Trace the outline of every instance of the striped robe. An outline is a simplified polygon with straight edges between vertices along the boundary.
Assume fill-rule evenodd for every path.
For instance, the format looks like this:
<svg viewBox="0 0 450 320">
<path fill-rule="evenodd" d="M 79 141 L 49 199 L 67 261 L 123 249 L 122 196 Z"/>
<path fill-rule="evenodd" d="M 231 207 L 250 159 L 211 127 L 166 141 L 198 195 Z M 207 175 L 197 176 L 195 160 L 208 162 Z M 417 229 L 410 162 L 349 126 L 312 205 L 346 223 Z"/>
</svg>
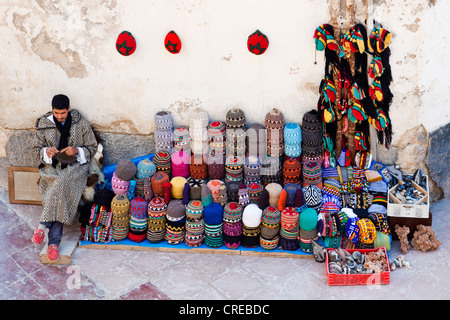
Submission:
<svg viewBox="0 0 450 320">
<path fill-rule="evenodd" d="M 49 119 L 52 115 L 51 111 L 37 119 L 35 127 L 35 143 L 33 147 L 35 153 L 39 158 L 42 163 L 39 168 L 40 175 L 39 190 L 42 197 L 43 205 L 43 209 L 40 222 L 46 222 L 57 221 L 62 223 L 71 224 L 76 215 L 79 202 L 86 185 L 88 174 L 90 160 L 95 154 L 97 147 L 97 142 L 89 122 L 81 116 L 77 110 L 71 108 L 72 121 L 68 145 L 82 148 L 86 162 L 82 164 L 78 161 L 68 165 L 65 169 L 61 169 L 61 163 L 57 164 L 56 168 L 44 161 L 44 153 L 45 147 L 53 146 L 58 147 L 60 134 L 53 122 Z"/>
</svg>

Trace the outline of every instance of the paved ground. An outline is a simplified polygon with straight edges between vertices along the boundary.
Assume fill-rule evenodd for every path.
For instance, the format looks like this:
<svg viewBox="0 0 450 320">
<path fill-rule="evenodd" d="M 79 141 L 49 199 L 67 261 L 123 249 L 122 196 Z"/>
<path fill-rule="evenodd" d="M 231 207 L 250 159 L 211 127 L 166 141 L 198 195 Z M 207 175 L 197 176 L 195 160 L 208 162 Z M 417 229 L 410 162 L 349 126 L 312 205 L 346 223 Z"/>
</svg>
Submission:
<svg viewBox="0 0 450 320">
<path fill-rule="evenodd" d="M 412 249 L 406 254 L 406 260 L 410 262 L 412 269 L 401 268 L 391 272 L 390 285 L 372 286 L 328 286 L 325 265 L 310 259 L 302 259 L 195 253 L 171 253 L 147 251 L 115 250 L 100 250 L 77 247 L 71 265 L 60 266 L 41 264 L 38 257 L 42 247 L 33 245 L 30 239 L 39 220 L 41 206 L 13 205 L 9 203 L 7 191 L 0 191 L 0 271 L 0 300 L 25 300 L 74 299 L 107 300 L 115 299 L 130 300 L 141 299 L 164 300 L 276 300 L 357 299 L 446 300 L 450 298 L 450 231 L 450 198 L 432 204 L 433 228 L 442 244 L 438 250 L 425 253 Z M 76 239 L 79 234 L 78 225 L 65 228 L 65 238 Z M 390 257 L 395 257 L 401 254 L 398 241 L 393 241 Z"/>
</svg>

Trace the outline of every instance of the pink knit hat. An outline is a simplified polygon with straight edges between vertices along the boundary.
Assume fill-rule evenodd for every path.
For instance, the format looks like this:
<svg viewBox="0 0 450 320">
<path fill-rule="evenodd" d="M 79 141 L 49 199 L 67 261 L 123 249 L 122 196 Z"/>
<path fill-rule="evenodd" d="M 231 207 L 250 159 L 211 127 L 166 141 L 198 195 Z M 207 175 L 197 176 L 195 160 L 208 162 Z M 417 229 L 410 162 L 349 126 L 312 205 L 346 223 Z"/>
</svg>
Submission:
<svg viewBox="0 0 450 320">
<path fill-rule="evenodd" d="M 129 189 L 130 183 L 130 181 L 126 181 L 118 178 L 114 172 L 112 176 L 111 183 L 112 189 L 116 195 L 119 194 L 127 194 Z"/>
<path fill-rule="evenodd" d="M 173 153 L 171 157 L 172 169 L 172 175 L 173 177 L 180 176 L 186 178 L 190 177 L 190 155 L 189 153 L 182 150 L 179 151 L 174 153 Z"/>
</svg>

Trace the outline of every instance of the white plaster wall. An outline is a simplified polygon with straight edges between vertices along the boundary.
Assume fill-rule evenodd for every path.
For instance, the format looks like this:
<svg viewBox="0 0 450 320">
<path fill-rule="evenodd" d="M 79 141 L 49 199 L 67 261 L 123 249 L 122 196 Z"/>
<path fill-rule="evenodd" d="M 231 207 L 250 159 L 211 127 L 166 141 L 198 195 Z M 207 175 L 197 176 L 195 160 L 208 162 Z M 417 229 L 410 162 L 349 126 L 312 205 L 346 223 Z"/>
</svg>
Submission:
<svg viewBox="0 0 450 320">
<path fill-rule="evenodd" d="M 263 121 L 265 114 L 275 106 L 284 112 L 287 120 L 300 122 L 303 113 L 315 107 L 317 100 L 317 89 L 323 74 L 323 55 L 318 55 L 319 63 L 314 66 L 314 46 L 312 37 L 315 27 L 329 20 L 327 1 L 267 0 L 227 0 L 151 1 L 145 0 L 89 1 L 22 1 L 4 0 L 0 3 L 2 24 L 0 32 L 5 35 L 9 48 L 0 47 L 1 56 L 0 69 L 6 82 L 1 88 L 1 106 L 0 125 L 6 128 L 31 128 L 36 117 L 48 110 L 51 96 L 62 91 L 70 96 L 73 107 L 79 108 L 91 121 L 109 131 L 149 133 L 154 130 L 153 115 L 162 108 L 173 112 L 177 124 L 187 123 L 187 111 L 197 106 L 207 111 L 212 119 L 225 119 L 226 111 L 235 106 L 242 108 L 250 122 Z M 114 47 L 118 34 L 124 30 L 132 32 L 137 42 L 137 51 L 129 57 L 121 56 Z M 247 37 L 258 29 L 268 36 L 270 43 L 265 55 L 255 56 L 247 50 Z M 183 45 L 180 55 L 171 55 L 163 46 L 164 36 L 172 29 L 180 36 Z"/>
<path fill-rule="evenodd" d="M 391 109 L 391 116 L 394 132 L 393 141 L 394 145 L 407 130 L 421 124 L 430 132 L 448 123 L 449 119 L 450 85 L 450 63 L 448 57 L 449 47 L 449 37 L 446 32 L 450 11 L 450 1 L 442 0 L 431 1 L 419 0 L 388 0 L 384 1 L 374 1 L 373 17 L 382 23 L 385 28 L 391 31 L 392 35 L 390 64 L 392 68 L 393 80 L 391 87 L 394 97 Z"/>
<path fill-rule="evenodd" d="M 266 113 L 275 106 L 283 112 L 287 121 L 300 122 L 304 113 L 316 107 L 318 96 L 318 86 L 323 76 L 323 52 L 317 52 L 318 65 L 314 65 L 314 44 L 312 36 L 316 27 L 330 20 L 328 0 L 175 0 L 171 1 L 127 0 L 53 0 L 1 0 L 0 5 L 0 31 L 1 37 L 0 58 L 0 130 L 3 141 L 12 129 L 31 129 L 37 117 L 50 109 L 50 100 L 55 93 L 69 94 L 73 106 L 79 109 L 95 124 L 105 131 L 148 134 L 154 130 L 153 115 L 161 109 L 172 111 L 176 124 L 186 124 L 188 112 L 197 106 L 207 111 L 212 119 L 224 120 L 227 111 L 234 106 L 244 110 L 249 122 L 262 122 Z M 394 129 L 394 142 L 407 130 L 421 123 L 430 131 L 448 123 L 448 64 L 446 60 L 448 45 L 446 31 L 450 2 L 445 0 L 374 0 L 373 16 L 393 34 L 391 63 L 394 82 L 391 87 L 395 96 L 391 113 Z M 246 46 L 247 37 L 258 28 L 269 37 L 269 49 L 261 57 L 249 53 Z M 133 32 L 137 42 L 137 51 L 129 57 L 122 57 L 115 49 L 115 40 L 122 30 Z M 180 36 L 183 46 L 180 55 L 171 55 L 163 46 L 164 36 L 172 29 Z"/>
</svg>

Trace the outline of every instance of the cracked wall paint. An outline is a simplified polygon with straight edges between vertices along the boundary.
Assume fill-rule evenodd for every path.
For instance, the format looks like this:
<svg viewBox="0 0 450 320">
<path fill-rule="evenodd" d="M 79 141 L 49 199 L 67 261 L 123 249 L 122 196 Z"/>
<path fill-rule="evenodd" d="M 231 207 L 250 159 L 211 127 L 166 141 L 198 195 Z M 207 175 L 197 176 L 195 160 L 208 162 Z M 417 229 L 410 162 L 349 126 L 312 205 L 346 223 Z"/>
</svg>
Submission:
<svg viewBox="0 0 450 320">
<path fill-rule="evenodd" d="M 249 122 L 262 122 L 266 113 L 275 107 L 284 112 L 287 121 L 300 122 L 303 114 L 316 107 L 319 84 L 323 76 L 324 61 L 320 52 L 314 66 L 314 45 L 312 35 L 316 26 L 329 21 L 329 1 L 297 0 L 264 1 L 252 0 L 243 1 L 197 0 L 188 1 L 108 0 L 71 1 L 65 0 L 40 0 L 28 1 L 4 0 L 0 3 L 0 29 L 4 46 L 0 46 L 0 72 L 3 83 L 0 89 L 0 130 L 31 129 L 37 116 L 49 110 L 51 97 L 61 91 L 70 95 L 72 106 L 81 110 L 93 123 L 104 131 L 130 133 L 149 134 L 154 130 L 153 115 L 161 109 L 174 111 L 176 124 L 187 124 L 187 112 L 198 106 L 208 112 L 211 118 L 223 120 L 229 108 L 238 107 L 244 109 Z M 445 30 L 450 1 L 403 0 L 374 0 L 374 17 L 393 33 L 391 63 L 394 80 L 391 87 L 395 96 L 391 110 L 394 133 L 394 145 L 408 129 L 423 123 L 428 133 L 448 122 L 448 109 L 445 102 L 450 100 L 445 81 L 439 80 L 440 70 L 449 69 L 445 54 L 448 48 L 447 35 L 435 30 Z M 260 56 L 251 55 L 246 48 L 246 38 L 257 29 L 263 31 L 270 39 L 269 51 Z M 116 36 L 123 30 L 130 30 L 137 39 L 137 51 L 129 57 L 120 56 L 115 49 Z M 162 45 L 164 37 L 169 30 L 175 30 L 183 42 L 183 51 L 177 55 L 170 55 Z M 363 18 L 365 5 L 358 7 L 357 16 Z"/>
</svg>

